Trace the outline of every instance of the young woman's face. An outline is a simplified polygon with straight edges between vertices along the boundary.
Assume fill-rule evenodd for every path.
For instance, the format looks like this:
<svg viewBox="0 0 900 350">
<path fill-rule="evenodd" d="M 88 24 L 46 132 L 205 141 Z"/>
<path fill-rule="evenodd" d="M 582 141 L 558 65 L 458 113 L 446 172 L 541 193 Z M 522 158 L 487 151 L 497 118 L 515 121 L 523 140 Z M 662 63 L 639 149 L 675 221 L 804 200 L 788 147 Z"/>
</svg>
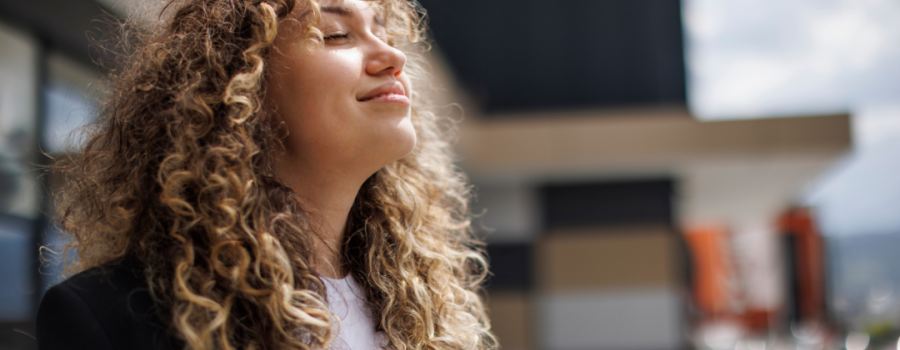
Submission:
<svg viewBox="0 0 900 350">
<path fill-rule="evenodd" d="M 385 29 L 374 8 L 369 2 L 358 0 L 321 1 L 322 18 L 319 27 L 325 39 L 322 47 L 311 52 L 304 41 L 303 23 L 281 24 L 269 65 L 269 85 L 267 98 L 273 103 L 277 114 L 285 123 L 289 134 L 284 142 L 287 152 L 287 160 L 293 169 L 314 169 L 332 172 L 367 172 L 367 177 L 382 167 L 408 154 L 415 147 L 416 137 L 410 118 L 411 85 L 403 69 L 407 58 L 401 51 L 387 44 Z M 306 10 L 298 8 L 295 12 L 295 18 Z"/>
</svg>

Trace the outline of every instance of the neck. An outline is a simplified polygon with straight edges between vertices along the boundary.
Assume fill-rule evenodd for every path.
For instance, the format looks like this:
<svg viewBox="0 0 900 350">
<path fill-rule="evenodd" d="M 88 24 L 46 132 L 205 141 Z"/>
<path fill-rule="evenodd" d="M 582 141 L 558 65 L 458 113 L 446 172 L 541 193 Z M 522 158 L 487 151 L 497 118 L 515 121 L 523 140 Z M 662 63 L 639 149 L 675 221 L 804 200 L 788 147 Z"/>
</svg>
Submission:
<svg viewBox="0 0 900 350">
<path fill-rule="evenodd" d="M 311 239 L 313 255 L 310 260 L 313 269 L 322 276 L 332 278 L 343 278 L 349 272 L 342 264 L 341 254 L 345 228 L 349 214 L 359 190 L 366 178 L 361 178 L 350 176 L 338 176 L 343 172 L 323 171 L 316 172 L 300 171 L 294 167 L 289 166 L 280 172 L 282 180 L 293 190 L 298 200 L 310 216 L 310 221 L 314 231 Z"/>
</svg>

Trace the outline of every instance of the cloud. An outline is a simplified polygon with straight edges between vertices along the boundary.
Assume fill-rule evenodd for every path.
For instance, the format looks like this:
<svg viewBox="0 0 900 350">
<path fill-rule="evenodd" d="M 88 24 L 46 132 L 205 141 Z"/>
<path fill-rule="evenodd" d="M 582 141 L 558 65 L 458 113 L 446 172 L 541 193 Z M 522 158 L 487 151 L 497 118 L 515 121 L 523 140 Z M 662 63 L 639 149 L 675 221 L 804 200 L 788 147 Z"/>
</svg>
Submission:
<svg viewBox="0 0 900 350">
<path fill-rule="evenodd" d="M 687 48 L 690 105 L 700 120 L 728 119 L 851 111 L 867 102 L 869 94 L 863 93 L 871 85 L 883 85 L 885 81 L 900 81 L 900 69 L 893 64 L 900 53 L 900 27 L 900 4 L 894 1 L 872 0 L 836 0 L 827 2 L 807 0 L 743 0 L 737 1 L 687 0 L 684 8 Z"/>
</svg>

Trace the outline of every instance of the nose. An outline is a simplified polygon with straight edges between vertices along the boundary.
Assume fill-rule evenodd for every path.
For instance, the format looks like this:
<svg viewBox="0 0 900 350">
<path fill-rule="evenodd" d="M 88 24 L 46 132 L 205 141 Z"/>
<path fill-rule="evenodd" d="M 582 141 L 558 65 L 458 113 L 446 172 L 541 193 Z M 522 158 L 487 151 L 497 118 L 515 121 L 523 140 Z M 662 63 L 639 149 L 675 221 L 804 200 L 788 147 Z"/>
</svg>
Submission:
<svg viewBox="0 0 900 350">
<path fill-rule="evenodd" d="M 366 66 L 366 73 L 375 76 L 387 75 L 398 76 L 401 74 L 407 59 L 406 55 L 400 50 L 392 46 L 381 40 L 376 38 L 370 46 L 370 51 Z"/>
</svg>

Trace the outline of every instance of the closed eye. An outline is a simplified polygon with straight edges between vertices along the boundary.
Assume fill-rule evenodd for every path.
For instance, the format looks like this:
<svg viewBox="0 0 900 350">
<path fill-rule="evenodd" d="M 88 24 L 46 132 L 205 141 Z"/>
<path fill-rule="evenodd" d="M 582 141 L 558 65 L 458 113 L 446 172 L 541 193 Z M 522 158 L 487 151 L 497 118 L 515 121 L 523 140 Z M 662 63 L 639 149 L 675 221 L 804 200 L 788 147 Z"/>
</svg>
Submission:
<svg viewBox="0 0 900 350">
<path fill-rule="evenodd" d="M 333 41 L 337 40 L 346 39 L 349 37 L 349 33 L 335 33 L 337 34 L 332 34 L 324 37 L 322 38 L 326 41 Z"/>
</svg>

